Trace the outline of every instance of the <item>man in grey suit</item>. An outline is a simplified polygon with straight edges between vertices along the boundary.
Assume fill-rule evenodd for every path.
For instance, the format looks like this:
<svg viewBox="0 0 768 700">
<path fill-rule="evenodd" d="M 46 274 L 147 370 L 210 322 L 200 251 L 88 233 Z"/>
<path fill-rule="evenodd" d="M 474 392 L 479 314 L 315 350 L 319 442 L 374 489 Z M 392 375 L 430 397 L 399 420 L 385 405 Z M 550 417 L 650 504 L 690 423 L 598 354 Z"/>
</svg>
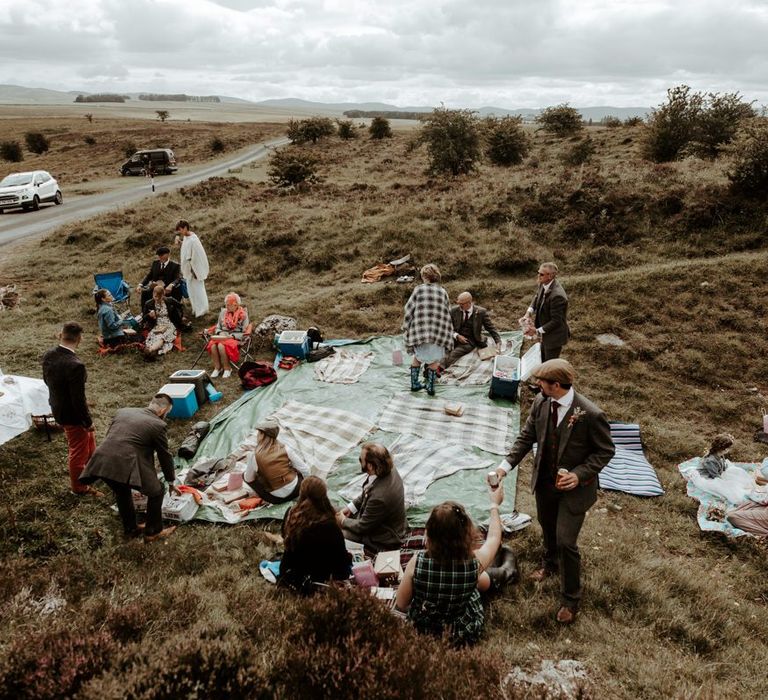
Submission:
<svg viewBox="0 0 768 700">
<path fill-rule="evenodd" d="M 404 490 L 402 480 L 394 465 L 390 454 L 384 445 L 369 442 L 362 445 L 360 459 L 361 471 L 368 475 L 360 495 L 346 507 L 337 512 L 337 520 L 346 539 L 363 544 L 365 548 L 375 553 L 399 549 L 405 536 L 407 526 L 405 513 Z"/>
<path fill-rule="evenodd" d="M 175 531 L 175 526 L 162 529 L 162 508 L 164 489 L 158 478 L 154 462 L 155 452 L 170 492 L 178 494 L 178 489 L 173 485 L 175 478 L 173 457 L 168 447 L 166 416 L 172 407 L 172 399 L 166 394 L 157 394 L 146 408 L 124 408 L 117 411 L 104 440 L 94 453 L 80 478 L 83 483 L 91 483 L 99 479 L 103 480 L 114 492 L 125 535 L 129 537 L 137 536 L 142 530 L 137 524 L 131 489 L 138 490 L 147 497 L 146 525 L 143 529 L 144 540 L 148 542 L 167 537 Z"/>
<path fill-rule="evenodd" d="M 518 465 L 536 443 L 537 449 L 532 472 L 531 488 L 536 498 L 538 520 L 542 528 L 545 553 L 542 566 L 529 577 L 539 582 L 560 570 L 562 605 L 556 616 L 558 622 L 569 624 L 575 620 L 582 594 L 579 548 L 576 542 L 586 514 L 597 498 L 597 475 L 612 458 L 615 451 L 608 422 L 602 410 L 586 398 L 573 390 L 574 371 L 570 363 L 562 359 L 553 359 L 542 364 L 536 372 L 537 382 L 541 389 L 532 406 L 527 421 L 506 458 L 496 470 L 500 478 Z"/>
<path fill-rule="evenodd" d="M 541 346 L 541 356 L 542 362 L 559 357 L 563 346 L 568 342 L 570 331 L 567 321 L 568 300 L 564 289 L 557 279 L 558 267 L 554 262 L 547 262 L 540 265 L 538 272 L 538 289 L 524 317 L 520 321 L 528 320 L 532 321 L 538 335 Z"/>
<path fill-rule="evenodd" d="M 473 299 L 470 293 L 465 291 L 457 296 L 457 305 L 451 308 L 450 314 L 454 330 L 454 347 L 445 357 L 441 363 L 442 368 L 446 368 L 453 364 L 461 357 L 471 352 L 476 348 L 483 348 L 488 345 L 483 333 L 484 328 L 492 338 L 497 346 L 501 347 L 501 339 L 486 309 L 473 303 Z"/>
</svg>

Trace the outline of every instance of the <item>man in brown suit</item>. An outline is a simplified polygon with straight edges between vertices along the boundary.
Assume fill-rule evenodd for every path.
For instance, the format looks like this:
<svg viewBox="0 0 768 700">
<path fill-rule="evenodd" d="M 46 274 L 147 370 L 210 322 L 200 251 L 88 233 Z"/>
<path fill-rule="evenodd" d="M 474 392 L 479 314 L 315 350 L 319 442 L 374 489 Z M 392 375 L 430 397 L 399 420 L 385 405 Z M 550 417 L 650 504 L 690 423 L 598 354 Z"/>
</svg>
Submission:
<svg viewBox="0 0 768 700">
<path fill-rule="evenodd" d="M 525 457 L 536 443 L 537 447 L 532 474 L 531 487 L 536 499 L 538 520 L 542 528 L 545 552 L 542 566 L 530 576 L 538 582 L 560 570 L 562 604 L 556 616 L 559 623 L 568 624 L 575 620 L 582 594 L 579 548 L 576 542 L 586 514 L 597 498 L 597 475 L 612 458 L 615 451 L 608 422 L 602 410 L 586 398 L 573 390 L 574 370 L 567 360 L 553 359 L 542 364 L 536 372 L 536 380 L 541 389 L 532 406 L 527 421 L 506 458 L 497 469 L 498 477 L 503 477 Z"/>
<path fill-rule="evenodd" d="M 563 346 L 568 342 L 570 331 L 567 321 L 568 298 L 560 282 L 556 278 L 558 271 L 557 265 L 552 262 L 547 262 L 540 265 L 538 273 L 538 289 L 524 317 L 520 321 L 527 319 L 533 322 L 541 344 L 541 356 L 542 362 L 559 357 Z"/>
<path fill-rule="evenodd" d="M 174 485 L 175 477 L 173 457 L 168 447 L 166 416 L 172 408 L 172 399 L 166 394 L 157 394 L 146 408 L 124 408 L 118 410 L 103 441 L 94 453 L 80 478 L 81 482 L 88 483 L 101 479 L 111 488 L 115 495 L 117 508 L 127 537 L 137 536 L 142 531 L 138 525 L 131 490 L 135 489 L 147 496 L 146 524 L 143 530 L 144 540 L 148 542 L 167 537 L 175 531 L 175 525 L 163 530 L 162 521 L 163 487 L 157 476 L 154 460 L 155 452 L 169 487 L 169 492 L 178 494 L 178 489 Z"/>
<path fill-rule="evenodd" d="M 450 313 L 454 331 L 454 347 L 446 356 L 441 363 L 442 368 L 446 368 L 453 364 L 461 357 L 471 352 L 476 348 L 486 348 L 487 342 L 483 334 L 483 330 L 487 331 L 497 346 L 501 346 L 502 341 L 486 309 L 474 303 L 471 293 L 464 291 L 457 298 L 457 305 L 451 308 Z"/>
</svg>

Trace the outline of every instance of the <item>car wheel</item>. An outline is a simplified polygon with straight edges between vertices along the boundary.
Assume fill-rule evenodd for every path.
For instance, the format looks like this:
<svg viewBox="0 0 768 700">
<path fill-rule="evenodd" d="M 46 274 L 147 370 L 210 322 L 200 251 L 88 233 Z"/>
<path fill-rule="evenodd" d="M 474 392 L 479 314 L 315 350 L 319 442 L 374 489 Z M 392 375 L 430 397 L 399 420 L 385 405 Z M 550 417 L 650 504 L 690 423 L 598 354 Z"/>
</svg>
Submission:
<svg viewBox="0 0 768 700">
<path fill-rule="evenodd" d="M 39 210 L 39 198 L 36 194 L 33 198 L 33 201 L 31 207 L 33 211 L 35 211 Z"/>
<path fill-rule="evenodd" d="M 61 192 L 57 190 L 54 200 L 55 205 L 61 205 L 63 202 L 63 197 Z"/>
</svg>

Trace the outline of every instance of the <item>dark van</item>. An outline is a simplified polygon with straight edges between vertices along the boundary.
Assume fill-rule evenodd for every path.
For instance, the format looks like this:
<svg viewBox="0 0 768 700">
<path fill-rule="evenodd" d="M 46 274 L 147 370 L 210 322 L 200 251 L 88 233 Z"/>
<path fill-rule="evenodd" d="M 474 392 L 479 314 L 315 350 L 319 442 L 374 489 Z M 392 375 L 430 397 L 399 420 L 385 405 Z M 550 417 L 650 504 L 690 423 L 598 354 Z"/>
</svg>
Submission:
<svg viewBox="0 0 768 700">
<path fill-rule="evenodd" d="M 154 174 L 170 174 L 176 172 L 177 168 L 175 156 L 171 149 L 150 149 L 138 151 L 120 167 L 122 176 L 131 175 L 143 175 L 150 163 Z"/>
</svg>

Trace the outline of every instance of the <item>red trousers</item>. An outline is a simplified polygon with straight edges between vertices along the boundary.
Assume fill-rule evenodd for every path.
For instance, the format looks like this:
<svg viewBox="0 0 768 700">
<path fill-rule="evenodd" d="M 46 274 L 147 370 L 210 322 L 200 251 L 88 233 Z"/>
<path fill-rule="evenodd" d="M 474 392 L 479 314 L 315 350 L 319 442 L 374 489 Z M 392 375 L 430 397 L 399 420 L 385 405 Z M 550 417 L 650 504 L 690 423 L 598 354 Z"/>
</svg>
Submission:
<svg viewBox="0 0 768 700">
<path fill-rule="evenodd" d="M 85 485 L 80 483 L 78 479 L 95 450 L 95 433 L 91 430 L 81 426 L 63 426 L 68 444 L 68 467 L 71 483 L 71 490 L 75 493 L 84 493 L 88 490 Z"/>
</svg>

